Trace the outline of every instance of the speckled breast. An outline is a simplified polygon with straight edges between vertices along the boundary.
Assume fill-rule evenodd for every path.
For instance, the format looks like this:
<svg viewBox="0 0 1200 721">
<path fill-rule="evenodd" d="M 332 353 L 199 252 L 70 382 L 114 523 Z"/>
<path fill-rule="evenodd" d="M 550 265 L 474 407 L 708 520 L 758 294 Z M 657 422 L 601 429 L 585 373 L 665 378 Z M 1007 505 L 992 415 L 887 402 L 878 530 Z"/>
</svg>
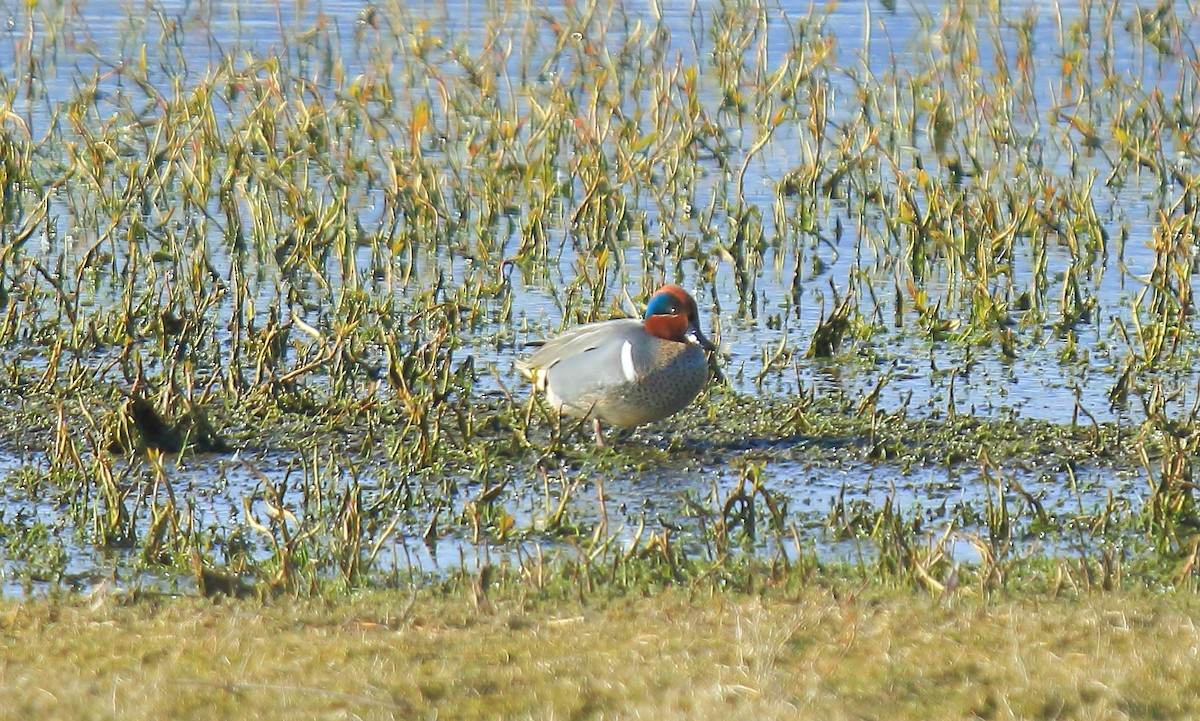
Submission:
<svg viewBox="0 0 1200 721">
<path fill-rule="evenodd" d="M 593 415 L 611 424 L 627 427 L 662 419 L 683 409 L 698 395 L 708 377 L 708 365 L 704 352 L 695 344 L 656 340 L 633 348 L 633 365 L 637 372 L 636 379 L 613 388 L 597 405 Z"/>
</svg>

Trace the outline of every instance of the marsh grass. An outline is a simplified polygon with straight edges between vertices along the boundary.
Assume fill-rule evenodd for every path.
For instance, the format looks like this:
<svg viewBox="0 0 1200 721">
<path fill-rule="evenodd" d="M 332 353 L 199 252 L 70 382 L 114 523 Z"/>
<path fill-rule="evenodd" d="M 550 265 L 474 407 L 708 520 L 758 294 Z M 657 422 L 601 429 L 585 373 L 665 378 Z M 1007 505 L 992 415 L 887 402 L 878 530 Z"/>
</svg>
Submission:
<svg viewBox="0 0 1200 721">
<path fill-rule="evenodd" d="M 765 718 L 863 718 L 885 709 L 890 718 L 1104 718 L 1113 715 L 1183 719 L 1195 715 L 1198 695 L 1192 667 L 1194 595 L 1092 594 L 943 601 L 837 581 L 793 592 L 775 590 L 751 597 L 703 589 L 608 599 L 540 601 L 497 593 L 483 610 L 462 595 L 373 593 L 331 601 L 234 601 L 218 604 L 196 599 L 127 603 L 104 592 L 67 604 L 2 604 L 0 634 L 6 644 L 3 718 L 85 715 L 94 718 L 265 718 L 284 713 L 307 719 L 339 714 L 383 719 L 435 715 L 467 719 L 505 717 L 607 717 L 704 718 L 733 713 Z"/>
<path fill-rule="evenodd" d="M 18 582 L 68 581 L 65 548 L 127 555 L 135 569 L 203 587 L 224 576 L 265 596 L 394 582 L 407 548 L 515 546 L 509 565 L 533 578 L 543 546 L 575 551 L 581 575 L 678 583 L 722 572 L 739 552 L 801 564 L 809 533 L 854 541 L 874 568 L 941 594 L 955 576 L 1002 586 L 1026 559 L 1013 548 L 1059 521 L 1017 471 L 1050 474 L 1078 508 L 1055 536 L 1110 581 L 1130 559 L 1108 546 L 1118 536 L 1149 546 L 1181 586 L 1191 584 L 1196 560 L 1194 324 L 1196 192 L 1194 13 L 1094 3 L 1005 17 L 998 8 L 954 4 L 855 18 L 853 38 L 837 5 L 794 14 L 751 0 L 708 4 L 681 20 L 656 3 L 643 15 L 615 2 L 485 4 L 470 16 L 387 1 L 347 14 L 157 7 L 145 15 L 98 16 L 77 5 L 14 7 L 0 87 L 0 371 L 11 448 L 22 464 L 5 479 L 3 537 Z M 613 452 L 590 449 L 574 428 L 516 392 L 510 359 L 521 343 L 571 324 L 629 313 L 664 279 L 691 284 L 729 353 L 698 407 Z M 977 469 L 989 501 L 927 517 L 893 498 L 831 500 L 825 523 L 798 520 L 776 474 L 782 462 L 830 469 L 847 458 L 903 475 L 926 465 Z M 607 501 L 602 483 L 689 468 L 697 452 L 712 452 L 730 483 L 689 485 L 664 514 Z M 1024 418 L 1006 403 L 976 414 L 973 376 L 994 373 L 1013 383 L 1028 371 L 1068 404 L 1050 420 Z M 1136 469 L 1148 483 L 1144 494 L 1083 503 L 1074 473 L 1084 463 Z M 980 549 L 981 568 L 962 571 L 951 547 L 964 538 Z M 888 18 L 911 23 L 911 38 L 890 37 Z M 201 481 L 188 475 L 198 464 L 218 468 Z M 908 380 L 929 378 L 918 398 Z"/>
</svg>

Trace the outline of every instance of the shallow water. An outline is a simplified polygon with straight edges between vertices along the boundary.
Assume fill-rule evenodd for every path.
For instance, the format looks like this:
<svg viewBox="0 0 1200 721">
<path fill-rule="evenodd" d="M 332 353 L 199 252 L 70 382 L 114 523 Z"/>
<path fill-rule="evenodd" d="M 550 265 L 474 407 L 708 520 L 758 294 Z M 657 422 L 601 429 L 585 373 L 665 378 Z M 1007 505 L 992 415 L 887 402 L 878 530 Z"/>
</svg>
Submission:
<svg viewBox="0 0 1200 721">
<path fill-rule="evenodd" d="M 1160 211 L 1175 200 L 1154 173 L 1125 173 L 1109 187 L 1110 149 L 1080 149 L 1054 108 L 1077 112 L 1060 83 L 1063 37 L 1086 18 L 1077 3 L 1051 9 L 1033 2 L 1004 4 L 1004 19 L 981 12 L 977 77 L 993 83 L 998 64 L 1017 65 L 1021 22 L 1030 26 L 1034 83 L 1030 106 L 1013 113 L 1012 141 L 999 148 L 980 142 L 974 149 L 1006 169 L 1036 162 L 1052 180 L 1065 186 L 1095 175 L 1090 199 L 1110 241 L 1103 255 L 1083 264 L 1067 242 L 1053 237 L 1044 249 L 1043 315 L 1009 311 L 1019 339 L 1016 358 L 1004 358 L 996 344 L 938 341 L 919 329 L 910 302 L 895 325 L 886 299 L 869 336 L 851 339 L 855 358 L 803 359 L 813 329 L 854 277 L 860 304 L 870 313 L 869 290 L 888 300 L 899 292 L 902 261 L 878 214 L 860 213 L 847 197 L 816 198 L 818 230 L 789 236 L 775 226 L 778 181 L 802 165 L 809 148 L 800 123 L 782 123 L 745 169 L 743 202 L 761 212 L 764 238 L 774 238 L 747 278 L 739 279 L 733 263 L 717 261 L 709 278 L 694 257 L 674 264 L 653 256 L 659 246 L 702 234 L 694 217 L 673 217 L 642 190 L 631 199 L 646 220 L 617 249 L 601 307 L 580 300 L 586 317 L 639 312 L 626 298 L 663 280 L 679 280 L 696 292 L 705 324 L 721 342 L 724 370 L 738 393 L 787 396 L 803 389 L 857 396 L 886 378 L 878 406 L 938 417 L 953 413 L 1074 423 L 1084 413 L 1099 422 L 1138 423 L 1139 404 L 1113 405 L 1108 397 L 1131 351 L 1119 332 L 1133 324 L 1135 299 L 1155 264 L 1152 232 Z M 40 35 L 50 23 L 29 19 L 20 3 L 0 7 L 8 36 L 0 36 L 0 67 L 7 67 L 11 109 L 38 139 L 64 124 L 61 114 L 84 80 L 96 77 L 100 111 L 154 105 L 143 89 L 115 72 L 122 62 L 137 62 L 143 42 L 170 47 L 146 73 L 153 84 L 194 83 L 226 58 L 243 67 L 281 50 L 318 96 L 332 96 L 338 78 L 368 73 L 363 3 L 334 1 L 282 10 L 273 4 L 132 3 L 116 13 L 104 3 L 84 4 L 55 41 Z M 976 511 L 991 502 L 979 468 L 953 466 L 905 468 L 856 460 L 812 468 L 785 458 L 765 458 L 768 488 L 789 503 L 790 523 L 804 532 L 799 550 L 830 559 L 871 555 L 871 546 L 833 533 L 838 503 L 868 517 L 889 502 L 907 518 L 923 518 L 932 535 L 954 524 L 953 555 L 968 562 L 976 556 L 968 537 L 982 534 Z M 838 62 L 822 79 L 831 97 L 830 130 L 851 126 L 863 78 L 903 81 L 934 66 L 951 75 L 944 4 L 864 2 L 790 14 L 777 4 L 734 3 L 765 24 L 755 42 L 769 67 L 791 52 L 794 34 L 817 31 L 832 41 Z M 639 524 L 701 536 L 684 496 L 712 508 L 738 484 L 737 453 L 724 453 L 722 464 L 636 470 L 601 479 L 567 468 L 562 483 L 578 483 L 570 514 L 585 526 L 602 522 L 597 483 L 603 481 L 608 524 L 628 543 Z M 513 272 L 504 293 L 513 310 L 511 320 L 492 309 L 461 338 L 479 370 L 476 393 L 523 387 L 512 364 L 520 344 L 564 326 L 563 292 L 589 258 L 560 222 L 552 227 L 550 264 L 537 273 Z M 0 574 L 4 594 L 78 578 L 84 587 L 115 573 L 124 585 L 137 564 L 126 557 L 100 557 L 53 498 L 29 498 L 7 483 L 0 489 L 0 532 L 10 543 Z M 419 537 L 433 509 L 412 512 L 380 551 L 379 566 L 420 574 L 524 554 L 574 551 L 537 531 L 557 490 L 525 478 L 506 507 L 527 540 L 490 546 L 452 533 L 428 544 Z M 426 249 L 416 259 L 419 270 L 406 285 L 375 273 L 378 258 L 367 246 L 322 268 L 331 295 L 352 275 L 366 292 L 412 299 L 442 280 L 452 285 L 501 280 L 499 258 L 515 253 L 520 241 L 512 228 L 491 240 L 497 257 L 485 259 L 463 246 Z M 176 493 L 191 500 L 196 524 L 225 530 L 242 524 L 243 498 L 253 495 L 262 477 L 278 479 L 296 468 L 296 458 L 196 458 L 169 470 Z M 663 66 L 707 66 L 712 59 L 716 1 L 687 3 L 617 2 L 606 17 L 605 47 L 612 50 L 649 29 L 670 34 Z M 1059 520 L 1114 502 L 1132 516 L 1139 511 L 1147 482 L 1143 473 L 1098 466 L 1075 469 L 1074 488 L 1065 470 L 1031 466 L 1003 470 Z M 1116 76 L 1139 81 L 1147 97 L 1195 84 L 1195 42 L 1182 43 L 1190 58 L 1157 53 L 1128 29 L 1137 9 L 1116 9 L 1115 45 L 1108 54 L 1098 49 L 1105 12 L 1087 14 L 1094 64 L 1105 58 Z M 524 3 L 445 2 L 405 3 L 404 21 L 471 53 L 483 52 L 486 31 L 523 28 Z M 101 232 L 63 201 L 51 210 L 60 233 L 40 238 L 42 253 L 77 263 Z M 290 292 L 264 250 L 239 256 L 257 318 Z M 930 298 L 945 298 L 942 318 L 970 323 L 970 284 L 937 263 L 924 283 Z M 71 559 L 54 579 L 31 573 L 12 541 L 34 526 L 48 530 L 47 546 Z M 1077 272 L 1096 305 L 1091 317 L 1065 332 L 1055 326 L 1067 272 Z M 905 164 L 895 173 L 940 172 L 944 159 L 923 125 L 899 142 Z M 716 81 L 700 76 L 700 101 L 714 118 L 725 118 L 733 155 L 739 163 L 759 130 L 727 120 Z M 1024 246 L 1011 258 L 1007 285 L 1018 293 L 1038 285 L 1038 254 Z M 713 158 L 695 181 L 696 200 L 729 199 L 729 181 Z M 32 100 L 18 93 L 30 38 L 45 48 L 37 72 L 44 91 Z M 357 188 L 358 223 L 368 228 L 381 222 L 381 190 Z M 216 275 L 229 280 L 233 255 L 215 223 L 207 243 Z M 99 279 L 80 303 L 85 309 L 118 301 L 120 285 Z M 0 457 L 0 469 L 10 476 L 45 462 L 35 449 Z M 760 532 L 756 552 L 797 554 L 793 538 Z M 1185 142 L 1164 132 L 1164 157 L 1194 171 Z M 528 82 L 545 84 L 578 71 L 567 54 Z M 436 96 L 429 83 L 406 88 L 403 64 L 396 64 L 394 82 L 406 96 Z M 1188 37 L 1200 35 L 1200 24 L 1187 2 L 1173 4 Z M 502 82 L 499 101 L 528 111 L 531 97 Z M 307 45 L 299 37 L 313 27 L 331 28 L 332 48 Z M 1189 367 L 1160 371 L 1165 381 L 1186 389 L 1196 381 Z M 376 466 L 358 480 L 370 495 L 392 480 Z M 35 367 L 47 357 L 14 343 L 2 351 Z M 713 227 L 727 238 L 731 222 L 722 204 L 712 215 Z M 120 348 L 96 350 L 94 367 L 109 365 Z M 786 361 L 764 369 L 764 353 L 784 348 Z M 643 94 L 622 111 L 632 115 L 655 101 Z M 231 122 L 237 106 L 219 105 L 217 122 Z M 1062 535 L 1046 542 L 1052 552 L 1071 552 Z M 1041 540 L 1031 531 L 1013 541 L 1025 549 Z M 304 319 L 319 327 L 323 310 L 308 307 Z M 461 515 L 466 499 L 460 495 L 446 514 Z M 430 151 L 452 155 L 469 151 L 454 145 Z M 512 52 L 511 70 L 522 73 L 520 52 Z M 633 442 L 658 443 L 651 428 Z M 896 177 L 880 177 L 882 187 L 895 189 Z M 975 127 L 963 117 L 956 130 Z M 981 195 L 999 190 L 979 183 Z"/>
</svg>

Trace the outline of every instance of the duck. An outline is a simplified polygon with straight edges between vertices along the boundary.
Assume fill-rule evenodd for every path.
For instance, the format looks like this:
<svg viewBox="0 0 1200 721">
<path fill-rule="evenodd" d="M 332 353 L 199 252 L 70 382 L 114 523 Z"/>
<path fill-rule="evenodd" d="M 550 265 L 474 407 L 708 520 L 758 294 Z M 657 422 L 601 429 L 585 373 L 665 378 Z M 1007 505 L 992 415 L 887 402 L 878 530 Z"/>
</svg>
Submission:
<svg viewBox="0 0 1200 721">
<path fill-rule="evenodd" d="M 650 297 L 643 318 L 612 319 L 575 326 L 553 338 L 529 343 L 539 348 L 529 356 L 516 362 L 517 369 L 532 382 L 535 392 L 542 393 L 550 406 L 559 413 L 593 422 L 596 444 L 604 447 L 601 422 L 624 429 L 663 419 L 685 409 L 701 391 L 710 375 L 706 352 L 717 350 L 701 330 L 697 305 L 693 297 L 679 285 L 665 284 Z"/>
</svg>

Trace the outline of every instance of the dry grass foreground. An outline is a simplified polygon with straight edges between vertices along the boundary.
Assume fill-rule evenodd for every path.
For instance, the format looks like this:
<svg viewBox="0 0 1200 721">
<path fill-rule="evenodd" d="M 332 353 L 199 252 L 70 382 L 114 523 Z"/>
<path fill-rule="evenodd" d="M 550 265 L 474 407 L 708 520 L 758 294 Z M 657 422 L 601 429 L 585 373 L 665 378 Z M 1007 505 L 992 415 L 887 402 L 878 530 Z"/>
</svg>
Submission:
<svg viewBox="0 0 1200 721">
<path fill-rule="evenodd" d="M 789 599 L 667 593 L 599 602 L 539 604 L 496 601 L 481 609 L 468 599 L 374 593 L 344 601 L 210 602 L 192 598 L 124 605 L 113 601 L 5 603 L 0 607 L 0 718 L 239 719 L 262 718 L 751 718 L 755 719 L 1188 718 L 1200 713 L 1200 675 L 1196 674 L 1199 639 L 1193 620 L 1200 607 L 1197 596 L 1115 593 L 1055 599 L 1037 596 L 945 602 L 907 592 L 857 598 L 813 588 Z"/>
</svg>

